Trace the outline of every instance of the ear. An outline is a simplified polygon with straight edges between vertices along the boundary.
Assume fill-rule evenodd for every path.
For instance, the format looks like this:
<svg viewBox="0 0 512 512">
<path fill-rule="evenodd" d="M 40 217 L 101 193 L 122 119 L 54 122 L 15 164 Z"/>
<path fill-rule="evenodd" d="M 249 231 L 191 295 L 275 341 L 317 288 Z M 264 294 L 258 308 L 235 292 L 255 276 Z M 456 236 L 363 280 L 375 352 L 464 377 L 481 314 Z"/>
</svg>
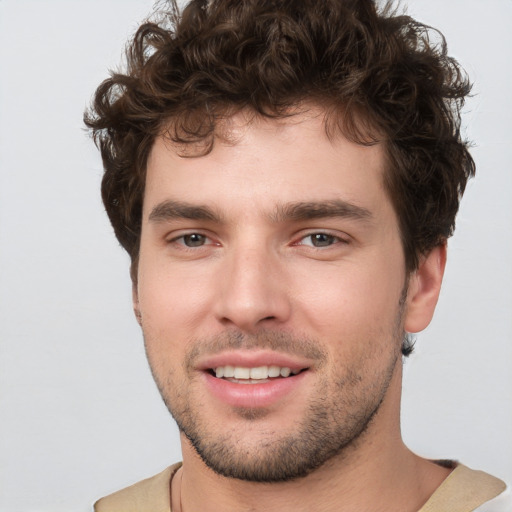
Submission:
<svg viewBox="0 0 512 512">
<path fill-rule="evenodd" d="M 439 296 L 446 263 L 447 253 L 446 242 L 441 245 L 437 246 L 427 255 L 421 257 L 417 270 L 411 274 L 409 284 L 407 296 L 407 307 L 404 325 L 405 332 L 416 333 L 423 330 L 428 326 L 432 319 Z"/>
<path fill-rule="evenodd" d="M 132 285 L 132 299 L 133 309 L 137 322 L 141 327 L 142 317 L 140 310 L 138 295 L 137 286 L 134 282 Z"/>
</svg>

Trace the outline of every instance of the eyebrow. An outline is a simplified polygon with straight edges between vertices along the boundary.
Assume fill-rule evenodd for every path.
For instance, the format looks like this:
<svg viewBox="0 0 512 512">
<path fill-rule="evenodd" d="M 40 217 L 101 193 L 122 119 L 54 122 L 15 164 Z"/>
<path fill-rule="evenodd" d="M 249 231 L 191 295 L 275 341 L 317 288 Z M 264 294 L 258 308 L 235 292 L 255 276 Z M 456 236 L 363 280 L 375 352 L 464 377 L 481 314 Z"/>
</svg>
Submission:
<svg viewBox="0 0 512 512">
<path fill-rule="evenodd" d="M 368 209 L 343 200 L 330 200 L 322 201 L 295 202 L 277 206 L 274 212 L 269 217 L 272 223 L 279 223 L 289 221 L 301 221 L 328 218 L 346 218 L 368 222 L 374 217 Z M 149 221 L 158 223 L 176 219 L 183 219 L 205 221 L 217 223 L 223 223 L 223 218 L 220 213 L 205 205 L 197 205 L 175 200 L 166 200 L 155 206 L 149 214 Z"/>
<path fill-rule="evenodd" d="M 277 207 L 276 211 L 271 217 L 273 222 L 296 221 L 300 221 L 327 218 L 345 218 L 368 222 L 372 220 L 373 216 L 370 210 L 343 200 L 328 200 L 330 201 L 310 202 L 300 202 L 288 204 Z"/>
<path fill-rule="evenodd" d="M 153 207 L 149 215 L 149 221 L 156 222 L 162 222 L 177 219 L 200 220 L 220 223 L 222 220 L 222 216 L 207 206 L 200 206 L 194 205 L 184 202 L 172 200 L 167 200 Z"/>
</svg>

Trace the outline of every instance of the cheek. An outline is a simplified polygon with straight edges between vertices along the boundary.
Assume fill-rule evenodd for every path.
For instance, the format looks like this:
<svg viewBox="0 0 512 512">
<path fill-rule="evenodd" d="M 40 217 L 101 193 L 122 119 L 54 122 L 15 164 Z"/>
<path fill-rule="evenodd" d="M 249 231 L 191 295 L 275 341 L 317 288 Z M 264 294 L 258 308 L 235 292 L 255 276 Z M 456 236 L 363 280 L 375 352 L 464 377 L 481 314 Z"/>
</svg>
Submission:
<svg viewBox="0 0 512 512">
<path fill-rule="evenodd" d="M 376 265 L 348 265 L 332 269 L 322 275 L 318 272 L 309 274 L 309 279 L 303 282 L 297 294 L 296 306 L 299 318 L 303 319 L 306 330 L 309 325 L 320 338 L 337 339 L 340 345 L 357 348 L 364 340 L 377 341 L 384 337 L 388 338 L 395 329 L 404 277 L 401 271 L 397 271 L 396 266 L 384 268 Z M 347 342 L 355 338 L 359 339 L 361 343 L 357 344 Z"/>
<path fill-rule="evenodd" d="M 145 324 L 159 335 L 168 338 L 172 332 L 175 336 L 180 335 L 182 331 L 190 333 L 190 330 L 197 326 L 199 319 L 207 307 L 208 297 L 208 288 L 206 276 L 194 269 L 187 270 L 165 261 L 157 261 L 153 258 L 141 258 L 139 269 L 138 292 L 139 307 Z"/>
</svg>

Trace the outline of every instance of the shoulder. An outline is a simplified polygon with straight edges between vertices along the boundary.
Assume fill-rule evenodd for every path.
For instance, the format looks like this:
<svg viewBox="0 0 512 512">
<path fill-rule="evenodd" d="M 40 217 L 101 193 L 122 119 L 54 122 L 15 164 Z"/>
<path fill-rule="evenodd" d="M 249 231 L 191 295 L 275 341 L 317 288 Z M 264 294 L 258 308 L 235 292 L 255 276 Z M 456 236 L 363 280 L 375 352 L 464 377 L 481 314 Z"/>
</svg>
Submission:
<svg viewBox="0 0 512 512">
<path fill-rule="evenodd" d="M 471 469 L 459 463 L 452 472 L 439 487 L 419 512 L 437 512 L 441 510 L 449 510 L 455 512 L 467 512 L 471 511 L 488 512 L 502 512 L 503 509 L 507 512 L 512 512 L 512 508 L 505 509 L 488 507 L 492 502 L 506 492 L 506 484 L 501 480 L 485 472 Z"/>
<path fill-rule="evenodd" d="M 94 508 L 94 512 L 171 512 L 170 505 L 170 482 L 174 474 L 181 465 L 181 462 L 165 469 L 164 471 L 150 478 L 141 481 L 101 499 L 96 502 Z"/>
</svg>

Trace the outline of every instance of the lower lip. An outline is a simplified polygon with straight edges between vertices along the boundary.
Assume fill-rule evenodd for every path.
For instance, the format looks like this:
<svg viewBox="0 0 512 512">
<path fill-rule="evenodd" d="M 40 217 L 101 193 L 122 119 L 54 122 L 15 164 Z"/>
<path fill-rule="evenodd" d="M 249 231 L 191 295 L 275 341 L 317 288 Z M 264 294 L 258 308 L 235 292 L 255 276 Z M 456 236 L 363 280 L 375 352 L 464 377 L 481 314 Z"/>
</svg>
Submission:
<svg viewBox="0 0 512 512">
<path fill-rule="evenodd" d="M 276 378 L 260 384 L 240 384 L 216 377 L 207 372 L 204 373 L 207 387 L 212 394 L 222 402 L 233 407 L 250 408 L 261 408 L 268 407 L 275 404 L 284 399 L 288 398 L 298 391 L 299 386 L 303 381 L 308 372 L 304 371 L 296 375 L 285 378 Z"/>
</svg>

